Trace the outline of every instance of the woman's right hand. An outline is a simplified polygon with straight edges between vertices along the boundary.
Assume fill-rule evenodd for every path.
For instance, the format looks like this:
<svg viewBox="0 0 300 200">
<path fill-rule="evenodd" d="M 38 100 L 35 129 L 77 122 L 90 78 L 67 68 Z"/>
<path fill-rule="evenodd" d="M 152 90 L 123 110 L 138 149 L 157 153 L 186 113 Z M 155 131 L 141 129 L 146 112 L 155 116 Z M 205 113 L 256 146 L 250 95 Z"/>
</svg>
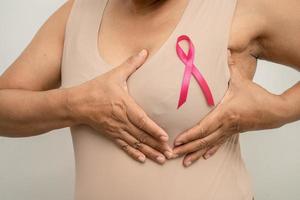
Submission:
<svg viewBox="0 0 300 200">
<path fill-rule="evenodd" d="M 129 58 L 119 66 L 114 68 L 108 72 L 97 77 L 78 86 L 69 88 L 68 95 L 68 105 L 77 124 L 87 124 L 100 132 L 107 135 L 111 138 L 129 155 L 140 162 L 144 162 L 147 157 L 161 164 L 165 162 L 166 158 L 172 158 L 172 150 L 167 143 L 168 139 L 168 134 L 146 115 L 146 113 L 142 110 L 128 93 L 127 82 L 128 77 L 138 69 L 143 64 L 146 59 L 148 54 L 146 50 L 142 50 L 140 53 Z"/>
</svg>

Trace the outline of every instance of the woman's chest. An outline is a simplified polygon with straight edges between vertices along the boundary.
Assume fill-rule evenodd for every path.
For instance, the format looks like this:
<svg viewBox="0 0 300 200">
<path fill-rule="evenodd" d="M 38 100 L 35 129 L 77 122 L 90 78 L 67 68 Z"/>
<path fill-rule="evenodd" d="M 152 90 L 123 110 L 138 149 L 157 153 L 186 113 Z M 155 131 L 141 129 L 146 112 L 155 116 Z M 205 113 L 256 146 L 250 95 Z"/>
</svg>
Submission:
<svg viewBox="0 0 300 200">
<path fill-rule="evenodd" d="M 181 93 L 183 89 L 183 82 L 186 65 L 177 57 L 176 53 L 170 53 L 172 54 L 167 54 L 160 59 L 149 62 L 144 65 L 131 75 L 127 81 L 129 93 L 137 103 L 148 115 L 152 119 L 160 126 L 168 132 L 172 141 L 176 135 L 185 130 L 192 127 L 208 113 L 215 106 L 209 106 L 205 96 L 206 95 L 197 81 L 196 77 L 192 74 L 186 89 L 188 90 L 186 100 L 178 109 L 178 105 L 182 97 Z M 220 60 L 215 60 L 215 65 L 204 64 L 206 62 L 195 62 L 195 66 L 203 76 L 209 87 L 216 105 L 221 101 L 227 89 L 229 76 L 227 69 L 226 58 L 221 56 Z"/>
<path fill-rule="evenodd" d="M 175 2 L 171 1 L 165 1 L 165 3 L 157 8 L 152 8 L 151 10 L 138 14 L 131 11 L 130 7 L 122 5 L 118 5 L 119 0 L 112 0 L 107 3 L 102 15 L 97 37 L 98 53 L 103 60 L 113 66 L 115 66 L 121 63 L 129 57 L 140 51 L 143 48 L 147 49 L 150 57 L 155 54 L 164 43 L 168 41 L 168 39 L 177 26 L 182 20 L 184 12 L 188 5 L 189 1 L 187 0 L 180 0 Z"/>
<path fill-rule="evenodd" d="M 153 57 L 148 60 L 136 71 L 130 75 L 127 81 L 128 89 L 130 95 L 136 102 L 148 115 L 152 119 L 160 126 L 170 133 L 171 142 L 176 135 L 185 130 L 192 127 L 208 113 L 214 107 L 208 105 L 205 94 L 197 81 L 195 74 L 191 73 L 186 89 L 188 90 L 185 103 L 178 109 L 178 102 L 181 97 L 182 85 L 188 63 L 182 61 L 176 51 L 177 34 L 168 41 Z M 225 45 L 219 46 L 217 40 L 210 40 L 205 34 L 196 35 L 192 33 L 187 34 L 190 38 L 194 46 L 194 58 L 192 61 L 193 65 L 202 75 L 208 85 L 216 106 L 221 101 L 228 87 L 229 73 L 227 61 L 227 49 Z M 64 63 L 62 67 L 62 80 L 65 86 L 71 86 L 79 84 L 101 75 L 115 67 L 94 58 L 89 51 L 82 51 L 79 43 L 74 42 L 72 50 L 64 56 Z M 188 48 L 187 45 L 180 46 Z M 187 41 L 181 41 L 185 44 Z"/>
<path fill-rule="evenodd" d="M 204 93 L 195 76 L 192 72 L 187 85 L 187 98 L 185 103 L 178 109 L 178 102 L 181 97 L 182 85 L 186 68 L 186 63 L 181 60 L 176 51 L 177 38 L 182 35 L 187 35 L 191 40 L 194 45 L 193 58 L 192 62 L 194 67 L 200 72 L 208 85 L 216 105 L 220 102 L 228 87 L 229 73 L 227 61 L 227 41 L 231 14 L 233 6 L 226 1 L 203 1 L 203 4 L 197 4 L 199 1 L 193 0 L 193 4 L 189 4 L 189 8 L 179 23 L 159 48 L 146 62 L 146 63 L 130 76 L 127 82 L 129 93 L 142 109 L 159 125 L 171 133 L 170 138 L 184 130 L 193 126 L 209 112 L 213 107 L 208 105 Z M 62 78 L 63 86 L 72 86 L 82 83 L 107 72 L 116 66 L 105 62 L 98 53 L 96 31 L 93 27 L 93 34 L 86 34 L 89 29 L 83 23 L 83 27 L 78 28 L 72 34 L 67 36 L 67 41 L 63 59 L 62 72 Z M 113 57 L 118 54 L 117 50 L 113 48 L 104 48 L 105 52 L 111 52 Z M 126 47 L 133 49 L 138 46 L 134 41 Z M 213 15 L 217 12 L 216 7 L 223 12 L 221 16 Z M 199 10 L 194 9 L 194 5 L 198 5 L 203 10 Z M 183 42 L 182 49 L 188 49 L 187 44 Z M 102 47 L 109 47 L 108 43 Z M 160 43 L 156 41 L 155 44 Z"/>
</svg>

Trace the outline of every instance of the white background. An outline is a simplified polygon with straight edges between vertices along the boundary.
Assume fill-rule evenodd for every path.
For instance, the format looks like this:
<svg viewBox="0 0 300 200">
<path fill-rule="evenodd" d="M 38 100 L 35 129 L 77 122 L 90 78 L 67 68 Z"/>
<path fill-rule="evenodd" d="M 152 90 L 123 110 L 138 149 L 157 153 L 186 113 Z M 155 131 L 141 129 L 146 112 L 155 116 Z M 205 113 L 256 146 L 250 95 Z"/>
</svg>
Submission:
<svg viewBox="0 0 300 200">
<path fill-rule="evenodd" d="M 72 142 L 68 129 L 62 129 L 39 136 L 19 139 L 0 138 L 0 200 L 52 200 L 56 199 L 63 200 L 69 200 L 73 199 L 74 186 L 74 160 Z M 300 192 L 299 188 L 300 182 L 300 121 L 285 126 L 278 129 L 244 133 L 241 136 L 241 143 L 242 153 L 248 169 L 252 177 L 255 190 L 256 200 L 280 200 L 284 199 L 293 200 L 298 200 L 300 197 Z M 15 0 L 6 1 L 0 0 L 0 74 L 14 61 L 30 41 L 38 29 L 45 21 L 64 1 L 60 0 L 43 1 L 37 0 L 29 0 L 25 1 Z M 300 73 L 294 70 L 272 63 L 260 61 L 258 67 L 255 77 L 255 81 L 275 93 L 280 93 L 300 80 Z"/>
</svg>

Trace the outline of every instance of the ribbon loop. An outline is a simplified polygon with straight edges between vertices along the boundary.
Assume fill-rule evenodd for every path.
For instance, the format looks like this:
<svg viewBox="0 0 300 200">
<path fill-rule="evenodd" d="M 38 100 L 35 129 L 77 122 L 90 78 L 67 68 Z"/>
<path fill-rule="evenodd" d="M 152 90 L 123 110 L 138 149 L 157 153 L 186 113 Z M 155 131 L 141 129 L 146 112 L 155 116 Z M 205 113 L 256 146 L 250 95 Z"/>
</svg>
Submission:
<svg viewBox="0 0 300 200">
<path fill-rule="evenodd" d="M 183 77 L 181 89 L 180 93 L 180 97 L 178 103 L 177 109 L 183 104 L 186 102 L 189 87 L 191 75 L 193 75 L 194 76 L 204 95 L 209 106 L 214 106 L 214 101 L 212 95 L 212 94 L 206 81 L 200 72 L 196 67 L 194 64 L 195 49 L 193 44 L 190 38 L 186 35 L 182 35 L 178 37 L 176 45 L 176 50 L 177 54 L 180 59 L 185 65 L 184 75 Z M 179 41 L 187 40 L 189 47 L 187 55 L 179 45 Z"/>
</svg>

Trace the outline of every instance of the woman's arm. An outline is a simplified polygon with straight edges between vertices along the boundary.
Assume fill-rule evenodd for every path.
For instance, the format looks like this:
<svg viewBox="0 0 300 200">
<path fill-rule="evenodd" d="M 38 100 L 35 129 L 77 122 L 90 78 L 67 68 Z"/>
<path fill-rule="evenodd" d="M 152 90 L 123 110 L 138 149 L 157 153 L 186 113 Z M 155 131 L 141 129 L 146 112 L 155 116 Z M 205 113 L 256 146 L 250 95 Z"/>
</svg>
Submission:
<svg viewBox="0 0 300 200">
<path fill-rule="evenodd" d="M 57 89 L 60 85 L 60 68 L 63 48 L 65 28 L 69 13 L 74 0 L 70 0 L 55 12 L 44 24 L 35 35 L 31 42 L 16 60 L 7 69 L 0 77 L 0 135 L 12 137 L 22 137 L 35 135 L 55 129 L 72 125 L 72 121 L 69 115 L 65 102 L 65 90 L 61 89 Z"/>
<path fill-rule="evenodd" d="M 300 2 L 297 0 L 280 0 L 275 2 L 271 0 L 255 0 L 254 3 L 261 12 L 261 16 L 265 18 L 264 28 L 258 41 L 260 48 L 259 58 L 262 59 L 278 63 L 296 69 L 295 73 L 299 73 L 300 69 Z M 300 81 L 279 96 L 283 99 L 284 105 L 288 108 L 282 121 L 284 123 L 289 123 L 300 119 Z"/>
<path fill-rule="evenodd" d="M 259 36 L 258 41 L 260 47 L 260 51 L 259 58 L 265 60 L 274 62 L 288 66 L 300 71 L 300 36 L 300 2 L 297 0 L 279 0 L 275 1 L 271 0 L 255 0 L 254 3 L 263 19 L 264 23 L 263 29 Z"/>
<path fill-rule="evenodd" d="M 56 89 L 45 91 L 33 91 L 17 89 L 2 89 L 0 92 L 0 136 L 15 137 L 24 137 L 36 135 L 60 128 L 71 126 L 74 124 L 74 120 L 72 119 L 66 103 L 66 93 L 65 89 Z"/>
<path fill-rule="evenodd" d="M 181 133 L 175 138 L 174 143 L 176 147 L 173 150 L 175 157 L 185 155 L 183 162 L 184 166 L 188 166 L 203 156 L 206 160 L 215 153 L 216 153 L 219 147 L 232 135 L 249 131 L 277 128 L 289 123 L 300 119 L 300 84 L 299 82 L 287 91 L 280 95 L 273 94 L 244 76 L 241 72 L 238 64 L 233 63 L 228 66 L 230 66 L 231 76 L 229 83 L 229 87 L 221 102 L 206 116 L 193 127 Z"/>
<path fill-rule="evenodd" d="M 238 0 L 238 6 L 233 23 L 229 45 L 232 54 L 229 58 L 229 63 L 231 75 L 229 88 L 221 103 L 215 108 L 203 119 L 192 128 L 183 132 L 177 136 L 174 142 L 176 146 L 173 150 L 176 156 L 185 155 L 183 162 L 186 167 L 203 156 L 205 158 L 212 156 L 226 139 L 232 135 L 248 131 L 275 128 L 300 119 L 300 84 L 299 82 L 279 95 L 272 94 L 257 84 L 252 81 L 256 68 L 256 58 L 267 60 L 300 70 L 300 17 L 299 13 L 300 9 L 300 4 L 298 0 Z"/>
<path fill-rule="evenodd" d="M 146 156 L 160 164 L 165 163 L 165 156 L 169 158 L 172 156 L 171 149 L 167 143 L 168 137 L 167 133 L 148 117 L 128 93 L 127 84 L 128 77 L 138 69 L 143 64 L 147 57 L 147 51 L 142 51 L 141 53 L 129 58 L 119 66 L 115 67 L 110 71 L 79 85 L 68 88 L 59 88 L 60 84 L 60 70 L 67 19 L 72 7 L 73 1 L 71 0 L 66 3 L 51 16 L 38 32 L 28 46 L 15 62 L 8 68 L 0 78 L 0 135 L 10 137 L 23 137 L 35 135 L 47 132 L 54 129 L 82 124 L 88 125 L 100 133 L 108 136 L 121 147 L 129 155 L 133 158 L 141 162 L 145 162 Z"/>
<path fill-rule="evenodd" d="M 295 121 L 300 120 L 300 82 L 299 82 L 294 85 L 294 86 L 290 88 L 280 95 L 283 100 L 283 105 L 281 106 L 285 106 L 287 107 L 287 111 L 285 114 L 284 119 L 281 120 L 285 123 L 289 123 Z"/>
</svg>

